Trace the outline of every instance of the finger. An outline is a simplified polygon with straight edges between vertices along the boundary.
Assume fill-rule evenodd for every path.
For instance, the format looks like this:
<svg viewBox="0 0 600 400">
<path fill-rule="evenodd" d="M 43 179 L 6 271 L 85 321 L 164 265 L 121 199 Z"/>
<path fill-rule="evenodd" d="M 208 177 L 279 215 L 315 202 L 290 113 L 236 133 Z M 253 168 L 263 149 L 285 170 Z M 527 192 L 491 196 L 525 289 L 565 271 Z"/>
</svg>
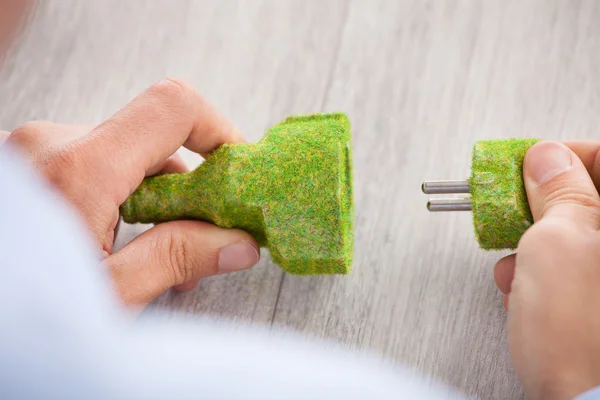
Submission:
<svg viewBox="0 0 600 400">
<path fill-rule="evenodd" d="M 494 271 L 494 278 L 498 288 L 502 293 L 506 294 L 510 293 L 512 281 L 514 277 L 515 267 L 515 254 L 512 254 L 499 260 L 495 266 Z"/>
<path fill-rule="evenodd" d="M 255 240 L 246 232 L 239 230 L 229 230 L 220 228 L 208 223 L 199 221 L 176 221 L 160 224 L 138 236 L 124 248 L 105 259 L 118 291 L 124 302 L 131 305 L 145 305 L 170 288 L 213 275 L 236 271 L 252 267 L 259 261 L 259 248 Z"/>
<path fill-rule="evenodd" d="M 193 280 L 180 285 L 174 286 L 174 288 L 173 289 L 179 292 L 185 292 L 190 291 L 194 289 L 199 285 L 200 279 L 195 279 Z"/>
<path fill-rule="evenodd" d="M 556 142 L 540 142 L 531 147 L 525 156 L 523 168 L 524 182 L 531 211 L 535 222 L 548 215 L 570 224 L 574 223 L 579 227 L 587 227 L 597 229 L 600 218 L 600 197 L 585 167 L 579 158 L 568 148 L 564 145 Z"/>
<path fill-rule="evenodd" d="M 216 111 L 210 104 L 188 85 L 179 81 L 166 79 L 152 86 L 108 120 L 99 126 L 78 144 L 90 168 L 96 171 L 104 171 L 123 186 L 117 188 L 119 198 L 115 200 L 121 203 L 138 187 L 148 170 L 167 159 L 183 145 L 192 151 L 202 154 L 206 154 L 222 144 L 244 142 L 243 137 L 233 124 Z"/>
<path fill-rule="evenodd" d="M 503 296 L 503 303 L 504 307 L 508 312 L 509 306 L 509 304 L 510 294 L 507 294 Z"/>
<path fill-rule="evenodd" d="M 158 174 L 184 173 L 190 171 L 183 159 L 179 153 L 176 153 L 170 157 L 166 160 L 151 168 L 146 172 L 146 176 L 150 176 Z"/>
<path fill-rule="evenodd" d="M 2 131 L 0 131 L 0 146 L 7 140 L 10 134 L 10 132 Z"/>
<path fill-rule="evenodd" d="M 567 141 L 563 143 L 574 152 L 582 162 L 592 179 L 597 189 L 600 189 L 600 141 Z"/>
</svg>

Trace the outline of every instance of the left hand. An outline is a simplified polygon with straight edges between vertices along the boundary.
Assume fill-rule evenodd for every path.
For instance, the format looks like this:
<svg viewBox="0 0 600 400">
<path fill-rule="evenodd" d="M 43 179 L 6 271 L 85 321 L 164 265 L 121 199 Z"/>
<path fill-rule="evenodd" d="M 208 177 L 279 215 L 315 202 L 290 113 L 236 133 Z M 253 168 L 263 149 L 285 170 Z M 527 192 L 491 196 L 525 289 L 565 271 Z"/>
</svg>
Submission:
<svg viewBox="0 0 600 400">
<path fill-rule="evenodd" d="M 187 168 L 176 152 L 182 146 L 204 155 L 222 144 L 243 142 L 244 138 L 231 122 L 224 118 L 194 90 L 185 83 L 174 80 L 164 80 L 152 86 L 109 119 L 97 126 L 64 125 L 45 122 L 33 122 L 25 124 L 8 135 L 5 143 L 20 150 L 36 169 L 49 180 L 78 211 L 96 240 L 101 256 L 106 262 L 118 292 L 125 304 L 145 305 L 171 287 L 181 290 L 193 289 L 201 278 L 251 267 L 259 261 L 259 246 L 249 234 L 240 230 L 223 229 L 202 221 L 176 221 L 160 224 L 143 233 L 118 252 L 113 253 L 115 232 L 119 219 L 119 207 L 135 190 L 146 176 L 164 173 L 186 172 Z"/>
</svg>

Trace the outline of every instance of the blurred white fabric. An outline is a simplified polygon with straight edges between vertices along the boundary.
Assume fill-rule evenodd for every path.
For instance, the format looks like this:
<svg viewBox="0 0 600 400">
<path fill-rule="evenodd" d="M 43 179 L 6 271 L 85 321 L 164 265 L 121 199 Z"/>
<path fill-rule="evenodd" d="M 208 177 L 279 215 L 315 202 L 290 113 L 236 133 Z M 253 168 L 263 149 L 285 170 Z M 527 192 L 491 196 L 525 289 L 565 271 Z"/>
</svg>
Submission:
<svg viewBox="0 0 600 400">
<path fill-rule="evenodd" d="M 4 146 L 0 152 L 0 398 L 5 399 L 163 399 L 167 398 L 236 399 L 459 399 L 459 395 L 403 369 L 384 369 L 381 360 L 367 355 L 350 353 L 331 344 L 310 342 L 294 335 L 248 327 L 230 326 L 212 321 L 189 321 L 184 318 L 163 318 L 153 313 L 150 317 L 138 320 L 129 316 L 117 301 L 92 242 L 83 225 L 63 200 L 40 179 L 27 170 L 14 153 Z"/>
</svg>

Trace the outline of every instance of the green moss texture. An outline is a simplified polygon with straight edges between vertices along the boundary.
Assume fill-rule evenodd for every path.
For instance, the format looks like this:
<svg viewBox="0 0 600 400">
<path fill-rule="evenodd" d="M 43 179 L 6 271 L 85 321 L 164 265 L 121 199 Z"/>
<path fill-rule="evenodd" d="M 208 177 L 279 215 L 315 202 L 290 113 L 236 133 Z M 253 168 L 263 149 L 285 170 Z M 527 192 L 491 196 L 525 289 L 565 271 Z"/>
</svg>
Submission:
<svg viewBox="0 0 600 400">
<path fill-rule="evenodd" d="M 353 232 L 354 224 L 352 160 L 350 122 L 343 113 L 291 117 L 270 129 L 258 143 L 224 145 L 212 152 L 200 166 L 189 173 L 164 175 L 147 178 L 121 207 L 121 215 L 126 223 L 156 223 L 184 219 L 206 220 L 224 228 L 240 228 L 252 234 L 262 247 L 268 247 L 274 262 L 290 273 L 303 275 L 318 274 L 346 274 L 350 272 L 353 254 L 354 237 Z"/>
<path fill-rule="evenodd" d="M 539 140 L 536 139 L 508 139 L 500 140 L 479 141 L 474 145 L 472 153 L 472 172 L 470 180 L 474 228 L 477 240 L 481 248 L 490 250 L 509 249 L 515 249 L 523 233 L 532 225 L 533 221 L 529 207 L 523 181 L 522 172 L 523 160 L 528 149 Z"/>
</svg>

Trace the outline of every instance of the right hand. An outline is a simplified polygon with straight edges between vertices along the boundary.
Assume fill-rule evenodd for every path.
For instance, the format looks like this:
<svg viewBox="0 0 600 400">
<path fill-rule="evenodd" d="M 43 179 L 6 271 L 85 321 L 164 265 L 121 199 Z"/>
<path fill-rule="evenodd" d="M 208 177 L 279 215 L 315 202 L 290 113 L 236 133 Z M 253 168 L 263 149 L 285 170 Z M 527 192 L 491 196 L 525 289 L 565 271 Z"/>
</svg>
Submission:
<svg viewBox="0 0 600 400">
<path fill-rule="evenodd" d="M 600 182 L 600 142 L 572 142 L 565 145 L 553 142 L 543 142 L 535 145 L 528 152 L 524 160 L 523 175 L 529 203 L 535 223 L 521 238 L 516 253 L 500 260 L 495 267 L 496 284 L 505 295 L 505 302 L 508 312 L 508 336 L 515 367 L 526 390 L 532 399 L 570 399 L 600 384 L 600 198 L 597 187 Z"/>
</svg>

